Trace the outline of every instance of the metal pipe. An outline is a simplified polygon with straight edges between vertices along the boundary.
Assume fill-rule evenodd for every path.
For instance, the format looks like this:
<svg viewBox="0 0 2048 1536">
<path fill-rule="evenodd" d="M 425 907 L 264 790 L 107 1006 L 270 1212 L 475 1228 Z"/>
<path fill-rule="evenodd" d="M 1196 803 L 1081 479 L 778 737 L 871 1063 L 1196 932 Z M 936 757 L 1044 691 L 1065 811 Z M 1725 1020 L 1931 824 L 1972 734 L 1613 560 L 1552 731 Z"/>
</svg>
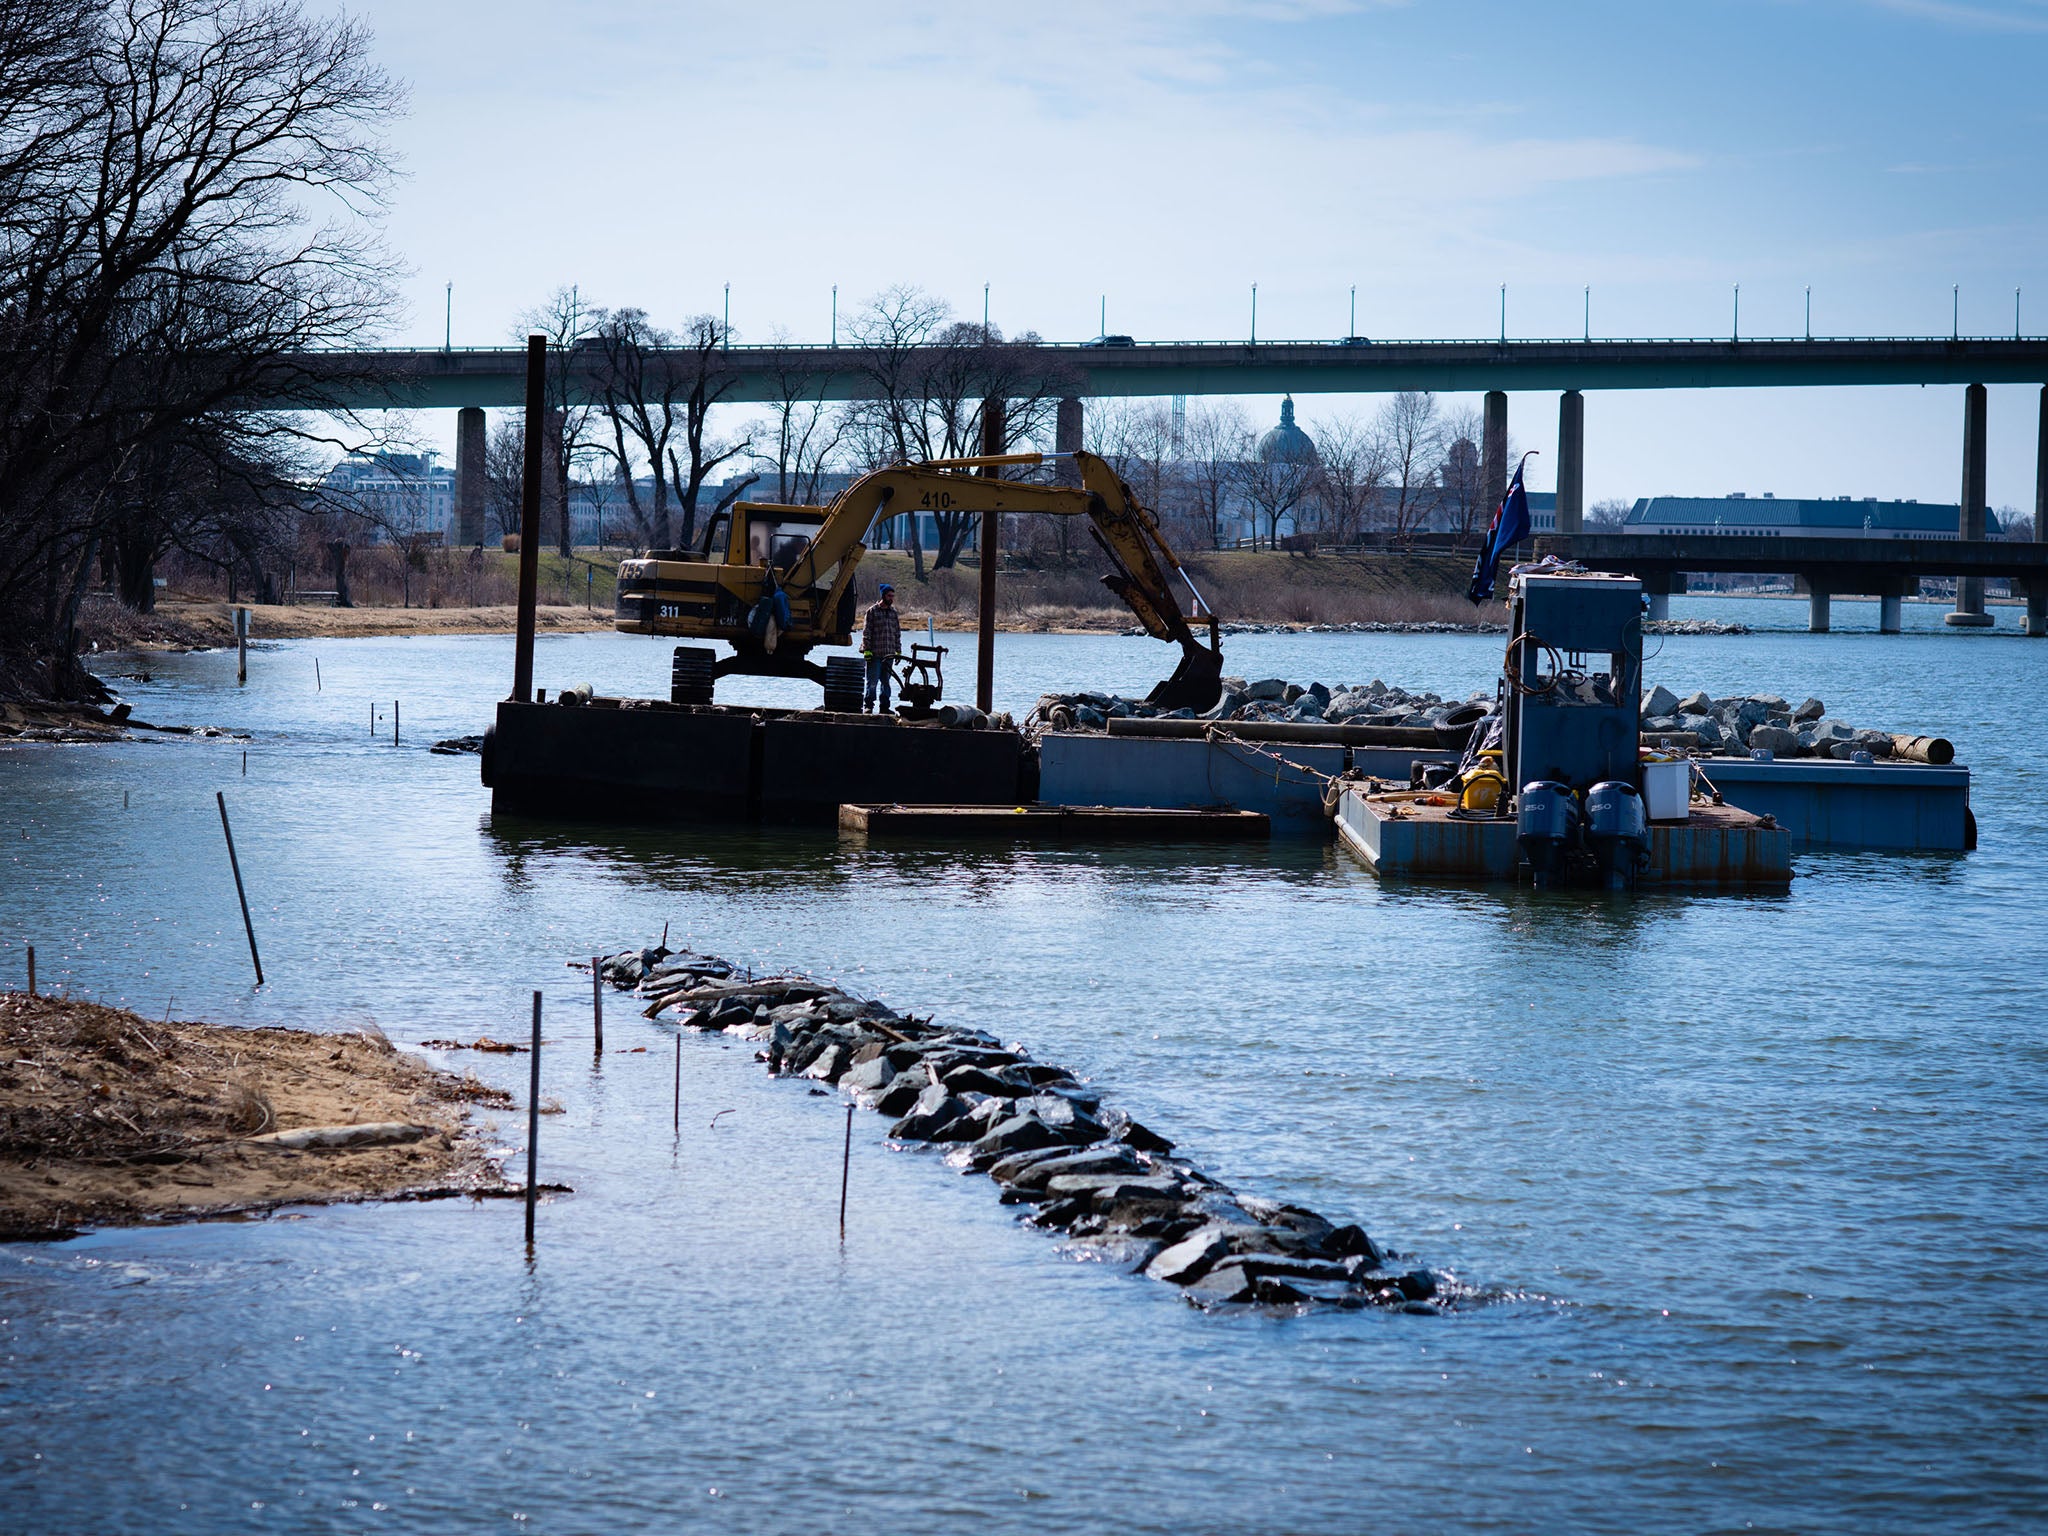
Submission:
<svg viewBox="0 0 2048 1536">
<path fill-rule="evenodd" d="M 216 798 L 242 914 L 258 986 L 264 984 L 264 977 L 249 911 L 244 884 L 241 876 L 223 793 L 217 791 Z"/>
<path fill-rule="evenodd" d="M 994 629 L 996 598 L 996 574 L 1000 551 L 1000 513 L 992 510 L 982 513 L 981 530 L 978 643 L 976 678 L 976 705 L 984 714 L 993 713 Z M 985 478 L 1000 479 L 1000 461 L 1005 458 L 1006 420 L 1006 400 L 994 395 L 982 402 L 983 462 L 978 472 Z"/>
<path fill-rule="evenodd" d="M 1212 727 L 1246 741 L 1401 747 L 1448 750 L 1460 745 L 1469 728 L 1458 734 L 1459 727 L 1442 735 L 1433 727 L 1404 727 L 1338 723 L 1217 721 L 1131 717 L 1119 717 L 1106 722 L 1111 736 L 1196 740 L 1205 739 Z"/>
<path fill-rule="evenodd" d="M 530 702 L 532 696 L 542 472 L 542 442 L 545 429 L 547 338 L 537 331 L 528 336 L 524 427 L 525 431 L 514 683 L 510 697 L 517 702 Z"/>
<path fill-rule="evenodd" d="M 532 995 L 532 1016 L 527 1158 L 525 1196 L 525 1240 L 530 1253 L 535 1240 L 535 1216 L 537 1197 L 537 1134 L 539 1114 L 542 1045 L 541 1030 L 542 992 L 535 990 Z"/>
</svg>

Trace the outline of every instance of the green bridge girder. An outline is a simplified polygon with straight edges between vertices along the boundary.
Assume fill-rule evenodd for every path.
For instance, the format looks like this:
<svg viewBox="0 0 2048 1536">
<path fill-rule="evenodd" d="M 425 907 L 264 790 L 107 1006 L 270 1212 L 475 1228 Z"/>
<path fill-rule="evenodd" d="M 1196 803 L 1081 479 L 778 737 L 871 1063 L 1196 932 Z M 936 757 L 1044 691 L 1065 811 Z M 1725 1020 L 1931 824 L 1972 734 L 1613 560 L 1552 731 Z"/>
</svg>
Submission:
<svg viewBox="0 0 2048 1536">
<path fill-rule="evenodd" d="M 1795 339 L 1574 341 L 1570 340 L 1329 342 L 1165 342 L 1116 347 L 1048 343 L 1034 349 L 1048 392 L 1081 398 L 1221 395 L 1603 390 L 2002 384 L 2048 384 L 2048 338 Z M 523 347 L 308 353 L 296 359 L 326 406 L 350 409 L 513 408 L 523 403 Z M 868 392 L 857 349 L 832 347 L 736 346 L 719 356 L 734 385 L 722 398 L 739 404 L 772 402 L 798 377 L 808 397 L 846 401 Z M 572 362 L 572 392 L 588 397 L 596 374 L 591 363 Z M 292 392 L 255 402 L 262 408 L 291 409 L 309 404 L 309 397 Z M 675 354 L 684 368 L 693 354 Z"/>
</svg>

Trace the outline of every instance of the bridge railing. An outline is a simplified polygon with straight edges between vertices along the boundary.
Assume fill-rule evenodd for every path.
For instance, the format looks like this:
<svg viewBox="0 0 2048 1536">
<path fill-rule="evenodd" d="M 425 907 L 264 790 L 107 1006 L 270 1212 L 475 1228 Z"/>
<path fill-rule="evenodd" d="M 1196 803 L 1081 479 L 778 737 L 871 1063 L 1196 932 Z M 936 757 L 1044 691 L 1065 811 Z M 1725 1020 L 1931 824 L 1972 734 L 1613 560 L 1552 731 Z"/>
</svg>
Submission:
<svg viewBox="0 0 2048 1536">
<path fill-rule="evenodd" d="M 1091 341 L 1045 341 L 1034 344 L 1041 350 L 1096 355 L 1201 349 L 1259 351 L 1269 348 L 1316 347 L 1340 352 L 1403 348 L 1663 346 L 1796 345 L 1952 345 L 1960 343 L 2048 343 L 2048 335 L 1962 335 L 1945 336 L 1900 336 L 1776 335 L 1635 337 L 1514 337 L 1504 341 L 1491 337 L 1439 338 L 1265 338 L 1254 342 L 1247 338 L 1135 341 L 1129 345 L 1100 345 Z M 524 358 L 524 345 L 495 344 L 452 348 L 423 345 L 316 349 L 342 355 L 485 355 Z M 827 342 L 736 343 L 723 350 L 738 354 L 858 352 L 857 346 Z"/>
</svg>

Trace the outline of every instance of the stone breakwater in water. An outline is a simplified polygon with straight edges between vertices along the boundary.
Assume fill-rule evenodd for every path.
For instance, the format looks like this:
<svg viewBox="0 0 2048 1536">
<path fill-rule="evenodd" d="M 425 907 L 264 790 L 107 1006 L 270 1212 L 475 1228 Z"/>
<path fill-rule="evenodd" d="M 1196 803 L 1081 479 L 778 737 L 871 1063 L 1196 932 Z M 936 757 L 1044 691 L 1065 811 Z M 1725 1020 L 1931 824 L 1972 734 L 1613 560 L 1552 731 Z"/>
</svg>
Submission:
<svg viewBox="0 0 2048 1536">
<path fill-rule="evenodd" d="M 1239 1194 L 1174 1153 L 1174 1143 L 1114 1106 L 1064 1068 L 1033 1061 L 1023 1049 L 980 1030 L 938 1026 L 801 975 L 753 978 L 720 958 L 657 947 L 599 961 L 604 979 L 647 1000 L 645 1015 L 753 1042 L 771 1073 L 840 1089 L 866 1108 L 891 1116 L 893 1140 L 945 1145 L 952 1164 L 990 1177 L 1031 1225 L 1066 1234 L 1078 1250 L 1178 1287 L 1188 1302 L 1205 1308 L 1248 1304 L 1295 1309 L 1381 1306 L 1433 1314 L 1443 1298 L 1439 1277 L 1424 1269 L 1399 1270 L 1359 1225 L 1336 1223 L 1304 1207 Z"/>
<path fill-rule="evenodd" d="M 1209 721 L 1331 723 L 1413 727 L 1468 724 L 1486 713 L 1494 696 L 1491 689 L 1477 690 L 1463 700 L 1447 700 L 1431 692 L 1412 692 L 1376 679 L 1364 684 L 1297 684 L 1277 677 L 1248 682 L 1244 678 L 1224 677 L 1218 704 L 1199 714 L 1191 709 L 1164 711 L 1144 701 L 1094 691 L 1042 696 L 1026 718 L 1025 726 L 1056 730 L 1104 730 L 1110 718 L 1204 719 Z"/>
<path fill-rule="evenodd" d="M 1860 751 L 1876 758 L 1889 758 L 1894 751 L 1893 732 L 1859 727 L 1828 715 L 1824 701 L 1810 696 L 1796 706 L 1776 694 L 1714 698 L 1700 690 L 1682 697 L 1660 684 L 1641 698 L 1641 729 L 1644 734 L 1692 733 L 1702 751 L 1743 758 L 1755 749 L 1767 749 L 1777 757 L 1821 757 L 1848 760 Z"/>
</svg>

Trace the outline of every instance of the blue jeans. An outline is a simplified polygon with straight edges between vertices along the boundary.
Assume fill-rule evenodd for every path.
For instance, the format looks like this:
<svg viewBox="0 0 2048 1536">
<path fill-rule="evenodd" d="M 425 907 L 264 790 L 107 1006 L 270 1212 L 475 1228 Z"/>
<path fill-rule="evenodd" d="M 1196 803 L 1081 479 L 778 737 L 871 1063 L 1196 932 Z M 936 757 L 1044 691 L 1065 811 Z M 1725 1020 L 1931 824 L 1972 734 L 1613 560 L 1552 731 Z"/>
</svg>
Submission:
<svg viewBox="0 0 2048 1536">
<path fill-rule="evenodd" d="M 891 705 L 891 664 L 894 658 L 869 654 L 864 658 L 866 667 L 863 700 L 863 712 L 876 708 L 879 694 L 879 713 L 889 713 Z"/>
</svg>

